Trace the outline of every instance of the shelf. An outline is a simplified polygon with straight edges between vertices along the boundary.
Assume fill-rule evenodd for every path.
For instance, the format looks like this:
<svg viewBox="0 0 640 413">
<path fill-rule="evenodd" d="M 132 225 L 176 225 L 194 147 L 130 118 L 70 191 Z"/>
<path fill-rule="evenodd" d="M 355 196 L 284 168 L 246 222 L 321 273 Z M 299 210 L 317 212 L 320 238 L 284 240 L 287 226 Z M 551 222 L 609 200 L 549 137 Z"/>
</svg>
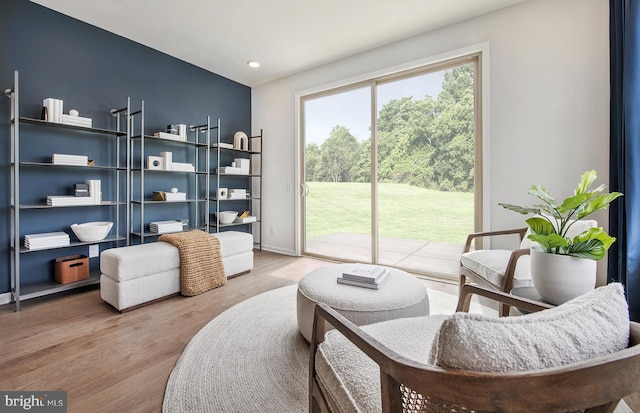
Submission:
<svg viewBox="0 0 640 413">
<path fill-rule="evenodd" d="M 207 173 L 208 172 L 198 171 L 179 171 L 152 169 L 144 168 L 146 169 L 142 170 L 139 168 L 132 168 L 131 171 L 134 172 L 139 172 L 144 171 L 145 173 L 149 172 L 156 173 L 176 173 L 189 174 L 206 175 Z"/>
<path fill-rule="evenodd" d="M 259 200 L 262 198 L 258 197 L 250 197 L 244 198 L 226 199 L 222 199 L 218 200 L 218 199 L 214 197 L 215 198 L 210 198 L 210 201 L 216 202 L 237 201 L 246 201 Z"/>
<path fill-rule="evenodd" d="M 260 220 L 256 220 L 256 221 L 244 223 L 236 223 L 236 222 L 228 224 L 217 224 L 214 222 L 212 223 L 212 227 L 216 227 L 221 228 L 238 226 L 245 225 L 249 225 L 256 224 L 261 222 Z"/>
<path fill-rule="evenodd" d="M 127 132 L 122 131 L 118 131 L 100 128 L 78 126 L 46 121 L 44 120 L 25 117 L 19 117 L 20 123 L 24 123 L 37 125 L 41 125 L 49 127 L 81 131 L 94 133 L 99 134 L 106 134 L 118 136 L 126 136 Z"/>
<path fill-rule="evenodd" d="M 54 281 L 49 281 L 31 284 L 22 285 L 20 288 L 20 299 L 24 300 L 43 296 L 60 292 L 67 291 L 81 287 L 99 284 L 100 278 L 100 271 L 90 272 L 90 276 L 88 279 L 65 284 L 61 284 Z"/>
<path fill-rule="evenodd" d="M 169 234 L 173 234 L 190 231 L 195 229 L 202 230 L 207 230 L 203 227 L 199 227 L 197 228 L 191 227 L 188 228 L 182 231 L 177 231 L 165 233 L 158 233 L 147 231 L 143 233 L 137 232 L 132 232 L 132 235 L 139 237 L 144 237 L 159 236 Z"/>
<path fill-rule="evenodd" d="M 232 151 L 232 152 L 248 154 L 253 155 L 261 155 L 261 152 L 259 151 L 244 150 L 232 148 L 224 147 L 219 147 L 220 150 Z M 218 148 L 217 144 L 214 144 L 210 147 L 213 149 L 218 149 Z"/>
<path fill-rule="evenodd" d="M 97 166 L 79 165 L 70 165 L 56 164 L 44 162 L 27 162 L 23 161 L 18 163 L 21 166 L 45 167 L 68 168 L 74 168 L 85 169 L 98 170 L 96 169 L 105 170 L 115 170 L 126 171 L 126 167 L 103 166 L 95 165 Z"/>
<path fill-rule="evenodd" d="M 184 141 L 161 138 L 150 135 L 145 134 L 144 137 L 145 140 L 150 140 L 163 143 L 182 145 L 186 145 L 198 147 L 207 147 L 207 144 L 202 142 Z M 140 134 L 132 137 L 132 139 L 139 139 L 141 138 Z"/>
<path fill-rule="evenodd" d="M 99 241 L 87 241 L 89 242 L 81 241 L 71 241 L 70 245 L 66 245 L 57 247 L 36 249 L 28 249 L 23 246 L 21 246 L 19 250 L 21 254 L 38 252 L 45 251 L 51 251 L 49 250 L 68 248 L 86 245 L 91 245 L 105 243 L 122 241 L 126 241 L 126 237 L 122 236 L 117 236 L 119 237 L 112 236 Z"/>
<path fill-rule="evenodd" d="M 186 199 L 188 200 L 168 201 L 164 201 L 146 200 L 142 201 L 136 200 L 132 200 L 131 203 L 138 204 L 174 204 L 187 203 L 202 202 L 206 202 L 206 199 Z"/>
<path fill-rule="evenodd" d="M 103 202 L 100 204 L 76 205 L 51 206 L 44 204 L 21 204 L 19 207 L 20 210 L 27 209 L 44 209 L 67 208 L 92 207 L 118 206 L 128 204 L 125 202 Z M 11 205 L 12 208 L 15 208 L 15 205 Z"/>
</svg>

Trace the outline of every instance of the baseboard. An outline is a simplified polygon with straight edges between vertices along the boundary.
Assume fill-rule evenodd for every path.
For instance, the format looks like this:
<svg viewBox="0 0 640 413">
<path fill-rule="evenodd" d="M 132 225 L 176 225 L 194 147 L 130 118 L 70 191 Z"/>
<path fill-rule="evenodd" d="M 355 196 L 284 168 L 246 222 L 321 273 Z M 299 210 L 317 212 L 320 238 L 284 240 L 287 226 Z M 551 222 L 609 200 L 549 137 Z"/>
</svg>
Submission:
<svg viewBox="0 0 640 413">
<path fill-rule="evenodd" d="M 1 294 L 0 295 L 0 305 L 2 305 L 7 304 L 11 302 L 11 293 L 9 292 Z"/>
<path fill-rule="evenodd" d="M 262 250 L 281 254 L 285 255 L 296 256 L 295 250 L 286 249 L 262 244 Z"/>
</svg>

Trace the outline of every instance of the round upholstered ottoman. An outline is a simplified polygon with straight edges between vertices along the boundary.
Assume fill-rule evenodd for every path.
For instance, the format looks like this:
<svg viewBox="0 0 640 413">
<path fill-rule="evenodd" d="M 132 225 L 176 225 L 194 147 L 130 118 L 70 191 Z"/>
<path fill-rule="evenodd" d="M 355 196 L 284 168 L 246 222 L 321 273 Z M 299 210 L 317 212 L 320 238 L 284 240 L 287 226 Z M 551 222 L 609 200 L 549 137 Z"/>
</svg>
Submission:
<svg viewBox="0 0 640 413">
<path fill-rule="evenodd" d="M 386 279 L 378 290 L 336 283 L 338 278 L 346 269 L 353 268 L 356 264 L 339 264 L 319 268 L 307 274 L 299 281 L 297 295 L 297 318 L 299 331 L 307 341 L 311 341 L 315 303 L 324 303 L 330 306 L 358 326 L 399 318 L 429 315 L 429 303 L 426 287 L 413 276 L 403 271 L 390 268 Z"/>
</svg>

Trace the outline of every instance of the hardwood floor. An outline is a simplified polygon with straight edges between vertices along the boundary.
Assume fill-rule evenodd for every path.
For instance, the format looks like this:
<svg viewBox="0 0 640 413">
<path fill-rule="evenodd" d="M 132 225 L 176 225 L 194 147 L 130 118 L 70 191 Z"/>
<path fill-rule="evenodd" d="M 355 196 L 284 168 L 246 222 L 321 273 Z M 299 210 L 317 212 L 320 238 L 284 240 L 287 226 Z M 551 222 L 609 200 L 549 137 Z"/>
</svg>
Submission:
<svg viewBox="0 0 640 413">
<path fill-rule="evenodd" d="M 0 306 L 0 389 L 5 390 L 63 390 L 68 392 L 69 412 L 160 412 L 166 383 L 172 368 L 188 342 L 205 325 L 220 313 L 237 303 L 260 293 L 294 283 L 309 270 L 330 263 L 312 259 L 292 257 L 266 252 L 258 252 L 253 272 L 229 280 L 225 286 L 195 297 L 186 298 L 178 296 L 122 314 L 101 300 L 98 289 L 57 295 L 23 302 L 23 310 L 15 314 L 13 305 Z"/>
<path fill-rule="evenodd" d="M 307 258 L 292 257 L 262 251 L 256 253 L 254 269 L 248 274 L 230 279 L 225 286 L 195 297 L 186 298 L 178 296 L 121 314 L 101 300 L 98 289 L 62 294 L 23 302 L 22 311 L 15 314 L 13 305 L 0 305 L 0 389 L 5 391 L 18 390 L 63 390 L 68 392 L 68 412 L 160 412 L 166 383 L 175 363 L 190 340 L 208 322 L 228 308 L 248 298 L 266 291 L 295 283 L 306 273 L 330 262 Z M 427 286 L 456 294 L 457 286 L 425 281 Z"/>
</svg>

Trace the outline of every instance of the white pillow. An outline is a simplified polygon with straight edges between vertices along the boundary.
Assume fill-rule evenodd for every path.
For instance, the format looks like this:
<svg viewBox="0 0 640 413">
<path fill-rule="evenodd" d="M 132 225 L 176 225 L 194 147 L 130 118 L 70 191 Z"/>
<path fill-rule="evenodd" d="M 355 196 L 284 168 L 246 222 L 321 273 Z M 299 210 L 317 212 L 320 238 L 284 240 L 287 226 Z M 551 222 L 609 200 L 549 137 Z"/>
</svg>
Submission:
<svg viewBox="0 0 640 413">
<path fill-rule="evenodd" d="M 497 318 L 479 314 L 457 313 L 450 316 L 443 322 L 432 347 L 431 363 L 444 368 L 491 372 L 525 371 L 559 366 L 596 357 L 621 350 L 628 346 L 629 330 L 629 320 L 628 307 L 621 284 L 613 283 L 599 288 L 555 308 L 522 316 Z"/>
</svg>

